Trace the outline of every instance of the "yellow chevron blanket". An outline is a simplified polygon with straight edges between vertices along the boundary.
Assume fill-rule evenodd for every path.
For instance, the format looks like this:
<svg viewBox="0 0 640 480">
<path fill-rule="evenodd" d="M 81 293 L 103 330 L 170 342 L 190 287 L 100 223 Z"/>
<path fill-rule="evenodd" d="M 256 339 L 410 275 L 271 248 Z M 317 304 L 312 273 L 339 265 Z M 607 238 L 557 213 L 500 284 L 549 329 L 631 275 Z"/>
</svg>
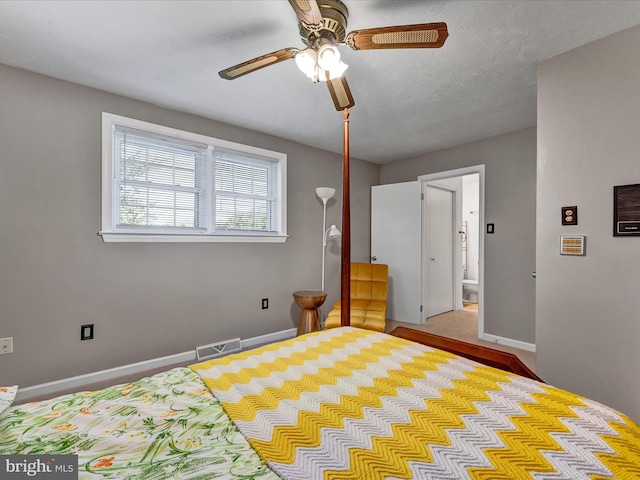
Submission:
<svg viewBox="0 0 640 480">
<path fill-rule="evenodd" d="M 640 427 L 624 415 L 589 399 L 461 358 L 451 354 L 381 333 L 345 327 L 309 334 L 290 340 L 191 366 L 201 376 L 255 450 L 281 478 L 289 480 L 343 479 L 347 480 L 404 479 L 640 479 Z"/>
</svg>

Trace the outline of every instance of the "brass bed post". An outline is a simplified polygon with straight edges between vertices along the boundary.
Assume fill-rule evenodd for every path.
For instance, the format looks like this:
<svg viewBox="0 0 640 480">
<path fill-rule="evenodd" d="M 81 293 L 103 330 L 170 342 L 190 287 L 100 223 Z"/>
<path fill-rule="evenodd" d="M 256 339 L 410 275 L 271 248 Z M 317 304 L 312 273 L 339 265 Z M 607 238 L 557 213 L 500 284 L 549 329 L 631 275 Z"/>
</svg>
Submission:
<svg viewBox="0 0 640 480">
<path fill-rule="evenodd" d="M 342 192 L 343 196 L 342 203 L 342 248 L 341 271 L 341 326 L 350 326 L 350 271 L 351 267 L 350 236 L 350 192 L 349 139 L 349 111 L 346 107 L 344 110 L 344 131 L 343 154 L 343 181 Z"/>
</svg>

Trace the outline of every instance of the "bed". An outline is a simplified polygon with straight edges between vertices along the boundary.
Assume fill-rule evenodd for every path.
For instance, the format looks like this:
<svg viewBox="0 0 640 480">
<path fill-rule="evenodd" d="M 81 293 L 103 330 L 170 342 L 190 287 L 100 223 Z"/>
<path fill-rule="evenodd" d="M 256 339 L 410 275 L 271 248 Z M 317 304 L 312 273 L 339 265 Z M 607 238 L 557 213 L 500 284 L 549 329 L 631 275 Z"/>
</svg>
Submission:
<svg viewBox="0 0 640 480">
<path fill-rule="evenodd" d="M 125 385 L 119 385 L 95 392 L 79 392 L 43 401 L 10 407 L 0 415 L 0 454 L 78 454 L 79 478 L 158 479 L 183 478 L 264 479 L 345 479 L 410 478 L 537 479 L 640 478 L 640 427 L 624 415 L 598 403 L 506 370 L 519 370 L 524 366 L 512 358 L 490 349 L 465 353 L 480 359 L 486 356 L 497 368 L 418 342 L 439 342 L 438 338 L 408 329 L 397 329 L 391 335 L 347 326 L 309 334 L 183 368 L 174 369 Z M 459 347 L 454 344 L 442 346 L 452 351 Z"/>
</svg>

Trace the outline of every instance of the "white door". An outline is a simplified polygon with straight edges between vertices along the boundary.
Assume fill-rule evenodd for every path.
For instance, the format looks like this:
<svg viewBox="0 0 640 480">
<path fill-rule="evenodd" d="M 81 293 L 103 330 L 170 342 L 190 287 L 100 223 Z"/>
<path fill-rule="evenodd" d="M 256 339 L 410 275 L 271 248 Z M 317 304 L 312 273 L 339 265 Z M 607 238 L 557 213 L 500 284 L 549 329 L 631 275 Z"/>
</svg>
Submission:
<svg viewBox="0 0 640 480">
<path fill-rule="evenodd" d="M 421 183 L 416 181 L 403 183 L 373 186 L 371 196 L 371 247 L 372 263 L 380 263 L 389 265 L 389 290 L 387 306 L 387 318 L 404 322 L 418 324 L 422 323 L 421 304 L 421 293 L 422 289 L 421 278 L 422 267 L 421 244 L 422 240 Z"/>
<path fill-rule="evenodd" d="M 452 191 L 445 188 L 441 188 L 431 185 L 426 185 L 425 204 L 425 235 L 426 239 L 425 290 L 425 316 L 428 317 L 454 310 L 454 286 L 453 271 L 454 265 L 453 261 L 454 255 L 453 246 L 454 196 Z"/>
</svg>

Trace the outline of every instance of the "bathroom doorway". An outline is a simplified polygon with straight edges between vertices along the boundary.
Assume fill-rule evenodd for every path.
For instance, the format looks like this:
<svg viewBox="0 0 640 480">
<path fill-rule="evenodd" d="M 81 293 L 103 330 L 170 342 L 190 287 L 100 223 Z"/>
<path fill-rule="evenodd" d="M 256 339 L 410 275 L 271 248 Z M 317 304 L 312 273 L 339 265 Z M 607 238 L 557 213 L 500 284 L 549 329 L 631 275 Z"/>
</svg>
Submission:
<svg viewBox="0 0 640 480">
<path fill-rule="evenodd" d="M 467 317 L 473 316 L 474 326 L 477 321 L 477 337 L 482 338 L 484 334 L 483 284 L 484 262 L 483 256 L 484 240 L 483 236 L 484 214 L 484 165 L 465 168 L 421 176 L 419 180 L 423 186 L 422 192 L 428 191 L 426 187 L 450 191 L 452 200 L 449 219 L 437 220 L 442 217 L 443 202 L 432 202 L 425 196 L 424 208 L 423 251 L 430 252 L 429 242 L 434 230 L 446 230 L 451 240 L 452 261 L 447 260 L 450 270 L 443 273 L 442 264 L 434 255 L 425 254 L 423 264 L 424 289 L 423 294 L 425 306 L 449 302 L 451 314 L 440 312 L 433 313 L 427 308 L 423 319 L 445 317 L 459 312 Z M 439 283 L 451 285 L 453 294 L 451 299 L 432 298 L 443 294 L 438 289 L 428 288 L 429 284 L 434 285 Z M 440 213 L 434 213 L 431 209 L 438 209 Z"/>
<path fill-rule="evenodd" d="M 477 312 L 478 308 L 479 264 L 479 239 L 481 230 L 479 220 L 479 174 L 471 174 L 462 176 L 462 225 L 459 231 L 461 247 L 461 256 L 463 272 L 462 287 L 462 301 L 464 310 Z"/>
</svg>

